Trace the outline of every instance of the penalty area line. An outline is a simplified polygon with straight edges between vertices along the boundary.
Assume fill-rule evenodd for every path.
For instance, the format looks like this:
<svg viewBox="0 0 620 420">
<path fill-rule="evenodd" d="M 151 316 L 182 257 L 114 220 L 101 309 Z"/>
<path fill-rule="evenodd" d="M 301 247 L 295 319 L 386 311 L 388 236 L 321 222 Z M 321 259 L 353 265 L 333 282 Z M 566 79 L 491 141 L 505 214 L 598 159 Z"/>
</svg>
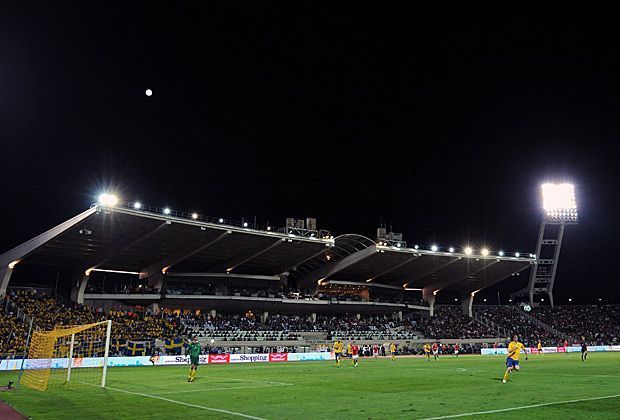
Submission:
<svg viewBox="0 0 620 420">
<path fill-rule="evenodd" d="M 420 420 L 435 420 L 470 416 L 490 414 L 514 411 L 547 406 L 567 404 L 607 399 L 620 398 L 620 393 L 615 395 L 611 395 L 579 399 L 552 402 L 535 404 L 524 406 L 513 407 L 501 409 L 464 413 L 433 417 L 424 418 Z"/>
</svg>

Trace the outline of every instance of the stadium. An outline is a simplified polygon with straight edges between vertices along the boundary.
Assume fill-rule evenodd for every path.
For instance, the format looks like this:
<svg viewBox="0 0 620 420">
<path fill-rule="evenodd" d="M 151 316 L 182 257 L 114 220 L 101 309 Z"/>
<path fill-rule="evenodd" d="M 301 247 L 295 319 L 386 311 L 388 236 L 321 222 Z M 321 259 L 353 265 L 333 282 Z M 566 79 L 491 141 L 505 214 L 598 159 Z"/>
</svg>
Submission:
<svg viewBox="0 0 620 420">
<path fill-rule="evenodd" d="M 620 66 L 615 15 L 586 7 L 520 8 L 507 14 L 488 7 L 380 2 L 172 2 L 134 0 L 118 2 L 8 2 L 1 10 L 0 26 L 0 420 L 97 419 L 431 419 L 528 417 L 547 419 L 620 419 L 620 249 L 620 141 Z"/>
<path fill-rule="evenodd" d="M 453 392 L 458 405 L 441 408 L 397 401 L 379 405 L 373 385 L 420 393 L 422 384 L 446 380 L 466 389 L 477 376 L 502 378 L 501 357 L 512 350 L 505 345 L 517 334 L 531 360 L 524 363 L 528 373 L 513 374 L 514 381 L 528 381 L 528 388 L 547 384 L 540 375 L 549 369 L 566 371 L 587 343 L 589 352 L 620 351 L 620 312 L 615 305 L 553 305 L 553 284 L 564 228 L 578 222 L 572 186 L 544 184 L 544 209 L 536 254 L 489 250 L 468 245 L 464 249 L 411 246 L 400 235 L 378 227 L 375 240 L 358 234 L 334 235 L 318 228 L 316 219 L 287 219 L 284 227 L 264 226 L 120 201 L 112 194 L 103 194 L 90 208 L 0 256 L 2 305 L 1 378 L 18 392 L 1 394 L 3 399 L 29 415 L 54 418 L 64 404 L 87 398 L 119 404 L 119 409 L 98 407 L 91 415 L 111 418 L 137 410 L 147 418 L 174 411 L 177 404 L 202 417 L 287 418 L 287 405 L 273 402 L 273 394 L 290 396 L 308 406 L 341 392 L 328 381 L 364 381 L 360 375 L 371 375 L 372 387 L 351 387 L 365 401 L 347 407 L 342 413 L 384 417 L 437 417 L 468 414 L 467 393 Z M 572 414 L 591 403 L 611 415 L 618 406 L 611 388 L 602 397 L 598 377 L 617 387 L 617 353 L 596 353 L 587 364 L 593 371 L 552 374 L 581 387 L 577 407 L 563 407 L 562 390 L 508 405 L 500 397 L 470 413 L 487 414 L 549 406 L 549 416 Z M 11 279 L 34 268 L 69 269 L 72 283 L 70 296 L 63 297 L 48 283 L 47 287 L 12 286 Z M 522 276 L 530 278 L 527 286 L 512 297 L 506 306 L 476 302 L 476 294 L 497 283 Z M 184 380 L 195 344 L 199 368 Z M 332 408 L 321 404 L 310 417 L 329 417 Z M 251 392 L 250 405 L 235 401 Z M 139 399 L 152 399 L 145 408 Z"/>
</svg>

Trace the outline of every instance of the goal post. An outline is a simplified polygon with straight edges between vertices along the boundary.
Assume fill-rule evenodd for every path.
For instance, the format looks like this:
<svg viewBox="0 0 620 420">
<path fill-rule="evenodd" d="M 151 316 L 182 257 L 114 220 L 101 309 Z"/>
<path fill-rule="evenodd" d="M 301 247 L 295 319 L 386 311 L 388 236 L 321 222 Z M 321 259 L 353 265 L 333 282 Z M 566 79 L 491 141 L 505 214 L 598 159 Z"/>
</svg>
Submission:
<svg viewBox="0 0 620 420">
<path fill-rule="evenodd" d="M 33 389 L 43 391 L 47 390 L 51 387 L 56 387 L 82 384 L 105 387 L 106 380 L 112 321 L 108 320 L 100 322 L 75 326 L 56 326 L 52 331 L 34 331 L 28 349 L 28 354 L 22 369 L 20 383 Z"/>
</svg>

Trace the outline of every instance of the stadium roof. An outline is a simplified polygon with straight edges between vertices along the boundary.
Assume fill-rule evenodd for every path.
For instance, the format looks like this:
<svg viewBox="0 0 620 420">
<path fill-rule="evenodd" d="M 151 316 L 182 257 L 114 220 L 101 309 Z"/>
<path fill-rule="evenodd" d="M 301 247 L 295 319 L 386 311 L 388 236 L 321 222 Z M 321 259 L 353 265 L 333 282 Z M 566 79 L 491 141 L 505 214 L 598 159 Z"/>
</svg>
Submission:
<svg viewBox="0 0 620 420">
<path fill-rule="evenodd" d="M 4 277 L 2 293 L 6 288 L 11 270 L 17 265 L 35 265 L 71 267 L 89 274 L 94 270 L 120 271 L 148 277 L 161 273 L 198 276 L 217 273 L 252 279 L 261 276 L 289 276 L 306 288 L 333 281 L 423 289 L 425 294 L 443 290 L 471 293 L 489 286 L 528 268 L 536 262 L 536 257 L 485 255 L 425 250 L 391 245 L 386 242 L 376 242 L 361 235 L 349 234 L 333 238 L 329 232 L 286 228 L 276 230 L 270 227 L 251 227 L 247 224 L 141 206 L 139 210 L 127 202 L 111 208 L 98 204 L 46 232 L 0 255 L 0 280 Z"/>
</svg>

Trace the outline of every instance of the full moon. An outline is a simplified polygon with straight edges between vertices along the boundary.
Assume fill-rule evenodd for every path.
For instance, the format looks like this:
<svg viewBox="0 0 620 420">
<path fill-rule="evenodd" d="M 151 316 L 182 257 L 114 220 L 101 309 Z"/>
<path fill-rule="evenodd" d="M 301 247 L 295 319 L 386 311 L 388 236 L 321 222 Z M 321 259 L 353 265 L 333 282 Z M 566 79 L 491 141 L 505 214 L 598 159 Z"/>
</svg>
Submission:
<svg viewBox="0 0 620 420">
<path fill-rule="evenodd" d="M 151 89 L 147 89 L 145 92 L 146 95 L 150 97 L 150 95 L 151 97 L 153 93 Z"/>
</svg>

